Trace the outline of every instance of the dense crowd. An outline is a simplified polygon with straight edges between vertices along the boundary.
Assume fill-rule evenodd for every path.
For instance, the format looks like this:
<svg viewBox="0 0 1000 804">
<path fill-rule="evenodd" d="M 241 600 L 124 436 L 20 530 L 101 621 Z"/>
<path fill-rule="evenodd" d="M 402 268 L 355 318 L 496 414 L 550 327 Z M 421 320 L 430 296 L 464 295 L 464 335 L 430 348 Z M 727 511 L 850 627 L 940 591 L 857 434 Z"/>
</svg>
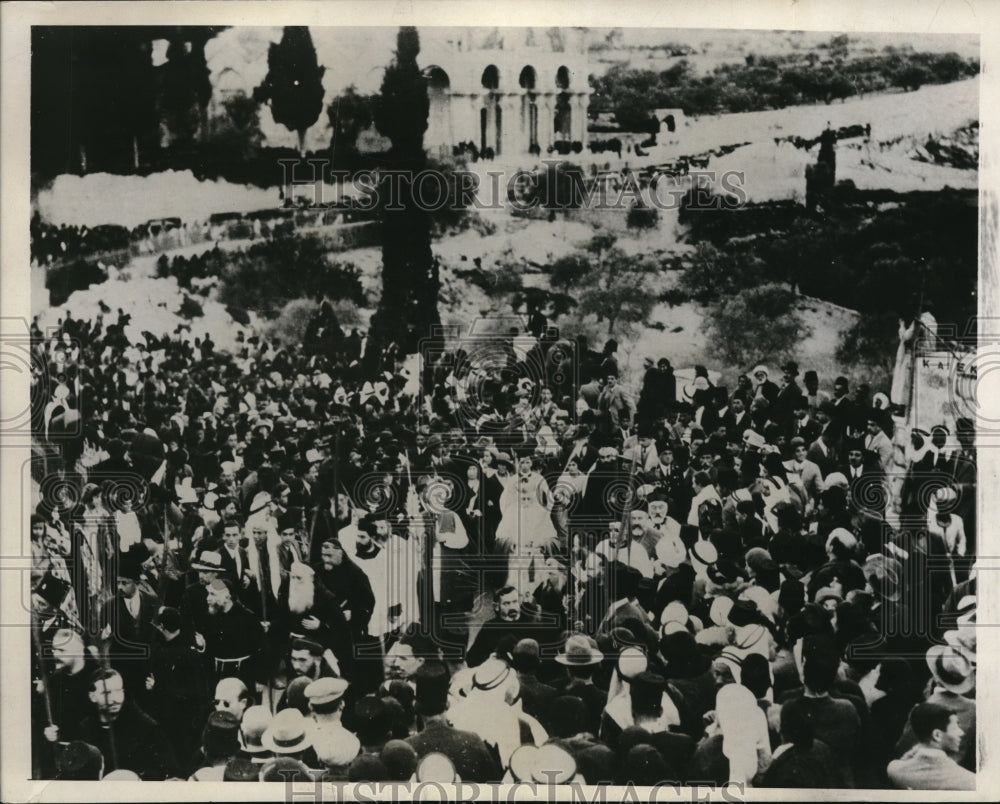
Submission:
<svg viewBox="0 0 1000 804">
<path fill-rule="evenodd" d="M 787 363 L 777 372 L 758 365 L 725 389 L 701 366 L 690 383 L 676 377 L 668 359 L 651 360 L 635 390 L 622 385 L 614 341 L 599 351 L 553 334 L 536 311 L 528 329 L 425 355 L 417 376 L 395 346 L 371 355 L 361 334 L 342 332 L 329 305 L 322 304 L 299 348 L 281 348 L 253 336 L 234 353 L 220 353 L 211 341 L 145 335 L 145 345 L 125 337 L 126 316 L 61 320 L 58 333 L 33 332 L 38 369 L 33 380 L 38 493 L 31 523 L 34 662 L 33 757 L 36 778 L 109 779 L 615 782 L 733 782 L 765 787 L 975 789 L 976 464 L 972 422 L 909 433 L 907 450 L 896 452 L 889 398 Z"/>
<path fill-rule="evenodd" d="M 56 225 L 43 221 L 40 216 L 34 215 L 30 224 L 31 259 L 39 265 L 47 265 L 129 248 L 132 240 L 138 236 L 139 229 L 130 232 L 126 227 L 111 225 L 103 225 L 92 227 L 63 224 Z"/>
</svg>

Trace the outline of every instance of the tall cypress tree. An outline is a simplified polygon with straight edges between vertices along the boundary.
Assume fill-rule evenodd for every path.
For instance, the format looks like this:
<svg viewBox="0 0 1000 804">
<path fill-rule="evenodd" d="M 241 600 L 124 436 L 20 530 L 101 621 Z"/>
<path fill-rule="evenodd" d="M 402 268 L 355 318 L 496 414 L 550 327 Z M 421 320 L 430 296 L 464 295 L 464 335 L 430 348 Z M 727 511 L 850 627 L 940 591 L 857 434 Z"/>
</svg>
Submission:
<svg viewBox="0 0 1000 804">
<path fill-rule="evenodd" d="M 395 200 L 399 209 L 382 208 L 382 294 L 378 310 L 372 317 L 367 359 L 374 362 L 381 348 L 396 342 L 404 353 L 416 352 L 421 340 L 432 335 L 433 329 L 440 324 L 437 302 L 440 285 L 437 268 L 431 249 L 431 218 L 414 197 L 411 183 L 405 179 L 394 186 L 399 188 L 399 199 L 390 199 L 388 181 L 381 188 L 381 201 Z M 391 142 L 389 157 L 390 169 L 410 172 L 413 176 L 427 166 L 423 137 L 428 125 L 429 102 L 425 80 L 418 67 L 419 39 L 415 27 L 402 27 L 399 31 L 394 61 L 387 67 L 374 113 L 375 125 Z"/>
<path fill-rule="evenodd" d="M 305 133 L 318 119 L 323 107 L 324 90 L 322 84 L 325 67 L 319 66 L 316 52 L 307 26 L 286 26 L 280 42 L 270 44 L 268 56 L 268 73 L 263 83 L 255 89 L 254 98 L 259 102 L 269 102 L 273 119 L 298 135 L 300 153 L 304 153 Z"/>
</svg>

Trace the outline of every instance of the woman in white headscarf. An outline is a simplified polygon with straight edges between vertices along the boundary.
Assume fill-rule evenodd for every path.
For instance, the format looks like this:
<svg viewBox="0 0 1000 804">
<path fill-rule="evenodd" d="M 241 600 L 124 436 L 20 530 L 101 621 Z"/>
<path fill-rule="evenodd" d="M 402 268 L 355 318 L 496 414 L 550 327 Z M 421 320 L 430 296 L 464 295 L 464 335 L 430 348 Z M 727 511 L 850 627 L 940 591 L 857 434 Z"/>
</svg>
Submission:
<svg viewBox="0 0 1000 804">
<path fill-rule="evenodd" d="M 751 785 L 755 777 L 767 769 L 771 761 L 770 738 L 765 714 L 759 707 L 753 693 L 740 683 L 729 683 L 719 688 L 716 698 L 715 719 L 709 726 L 693 757 L 691 777 L 713 781 L 720 785 L 727 783 Z"/>
</svg>

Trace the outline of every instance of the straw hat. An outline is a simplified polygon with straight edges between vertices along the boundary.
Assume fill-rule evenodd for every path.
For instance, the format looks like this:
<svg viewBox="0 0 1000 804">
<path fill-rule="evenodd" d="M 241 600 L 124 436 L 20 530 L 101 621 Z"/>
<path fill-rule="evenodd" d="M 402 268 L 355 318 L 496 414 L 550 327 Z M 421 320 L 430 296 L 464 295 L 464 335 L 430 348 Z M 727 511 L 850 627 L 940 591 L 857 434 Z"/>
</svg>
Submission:
<svg viewBox="0 0 1000 804">
<path fill-rule="evenodd" d="M 572 635 L 566 641 L 563 651 L 554 658 L 557 662 L 565 666 L 585 666 L 599 664 L 604 658 L 604 654 L 592 646 L 584 635 Z"/>
<path fill-rule="evenodd" d="M 935 645 L 930 648 L 926 655 L 927 664 L 936 681 L 939 685 L 952 692 L 961 695 L 975 688 L 975 673 L 973 664 L 965 653 L 956 649 L 950 645 Z"/>
<path fill-rule="evenodd" d="M 298 709 L 290 708 L 279 711 L 263 734 L 261 742 L 265 748 L 272 751 L 276 754 L 288 754 L 297 753 L 304 750 L 310 746 L 311 741 L 307 728 L 307 721 Z"/>
</svg>

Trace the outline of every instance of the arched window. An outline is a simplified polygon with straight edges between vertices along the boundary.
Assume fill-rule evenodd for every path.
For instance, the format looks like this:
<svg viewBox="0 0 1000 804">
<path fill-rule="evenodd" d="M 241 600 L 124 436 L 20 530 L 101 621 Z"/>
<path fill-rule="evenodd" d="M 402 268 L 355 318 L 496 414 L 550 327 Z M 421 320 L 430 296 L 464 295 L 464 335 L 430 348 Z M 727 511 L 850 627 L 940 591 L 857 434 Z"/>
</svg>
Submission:
<svg viewBox="0 0 1000 804">
<path fill-rule="evenodd" d="M 556 84 L 557 88 L 564 91 L 569 89 L 570 85 L 570 73 L 567 67 L 563 66 L 560 66 L 556 74 Z"/>
<path fill-rule="evenodd" d="M 447 73 L 441 68 L 437 66 L 432 66 L 423 71 L 427 80 L 429 89 L 434 90 L 445 90 L 450 88 L 450 79 Z"/>
<path fill-rule="evenodd" d="M 520 74 L 519 83 L 523 89 L 531 91 L 535 90 L 537 77 L 535 69 L 529 65 L 523 68 Z"/>
<path fill-rule="evenodd" d="M 494 65 L 490 65 L 483 71 L 482 78 L 482 85 L 485 89 L 492 90 L 496 90 L 499 88 L 500 76 L 498 68 Z"/>
</svg>

